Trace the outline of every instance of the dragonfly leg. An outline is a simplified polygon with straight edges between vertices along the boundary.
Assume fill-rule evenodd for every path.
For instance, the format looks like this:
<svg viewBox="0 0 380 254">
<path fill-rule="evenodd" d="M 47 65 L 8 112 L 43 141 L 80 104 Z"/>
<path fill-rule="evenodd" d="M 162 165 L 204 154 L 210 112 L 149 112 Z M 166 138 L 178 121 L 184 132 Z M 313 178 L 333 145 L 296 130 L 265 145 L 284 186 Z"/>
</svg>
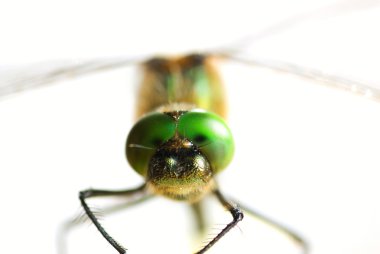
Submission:
<svg viewBox="0 0 380 254">
<path fill-rule="evenodd" d="M 228 209 L 231 214 L 233 218 L 233 220 L 225 226 L 225 228 L 201 249 L 195 254 L 202 254 L 206 252 L 209 249 L 219 240 L 240 221 L 242 220 L 244 216 L 243 213 L 237 205 L 227 200 L 217 188 L 214 192 L 220 203 L 227 209 Z"/>
<path fill-rule="evenodd" d="M 204 211 L 203 206 L 202 200 L 191 205 L 192 210 L 197 224 L 197 229 L 198 233 L 203 235 L 205 233 L 206 227 L 206 223 Z"/>
<path fill-rule="evenodd" d="M 67 245 L 67 237 L 70 232 L 73 228 L 82 224 L 86 221 L 82 216 L 87 216 L 83 214 L 83 215 L 72 218 L 64 222 L 61 226 L 57 234 L 56 242 L 56 246 L 57 254 L 68 254 Z M 127 196 L 127 199 L 125 203 L 110 206 L 102 209 L 102 214 L 107 215 L 124 210 L 128 208 L 142 203 L 148 200 L 154 196 L 143 193 L 138 193 L 142 194 L 137 197 L 131 196 Z"/>
<path fill-rule="evenodd" d="M 273 227 L 277 230 L 281 232 L 293 240 L 297 244 L 299 245 L 302 250 L 302 253 L 305 254 L 309 253 L 309 246 L 306 240 L 297 233 L 292 230 L 286 226 L 266 216 L 259 212 L 247 207 L 243 205 L 239 202 L 235 200 L 232 202 L 236 202 L 243 211 L 247 214 L 251 216 L 255 217 L 265 223 Z"/>
<path fill-rule="evenodd" d="M 126 249 L 109 235 L 100 223 L 95 215 L 91 210 L 87 204 L 86 199 L 95 197 L 116 196 L 131 196 L 139 194 L 143 194 L 147 195 L 146 192 L 146 188 L 145 184 L 144 184 L 134 189 L 123 190 L 117 191 L 102 190 L 92 189 L 88 189 L 80 192 L 79 197 L 81 204 L 85 212 L 90 219 L 94 224 L 98 230 L 109 243 L 121 254 L 126 253 Z"/>
</svg>

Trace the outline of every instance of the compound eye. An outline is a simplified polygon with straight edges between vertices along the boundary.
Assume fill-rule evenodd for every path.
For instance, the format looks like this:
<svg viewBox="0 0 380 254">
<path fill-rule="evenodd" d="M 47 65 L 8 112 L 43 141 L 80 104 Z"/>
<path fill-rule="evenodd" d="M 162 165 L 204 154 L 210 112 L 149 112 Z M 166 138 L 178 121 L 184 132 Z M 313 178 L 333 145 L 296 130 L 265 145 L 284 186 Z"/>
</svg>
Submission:
<svg viewBox="0 0 380 254">
<path fill-rule="evenodd" d="M 173 118 L 163 113 L 151 113 L 140 119 L 132 128 L 128 136 L 126 146 L 126 155 L 129 162 L 133 169 L 138 173 L 145 176 L 147 172 L 150 159 L 156 151 L 156 150 L 160 145 L 174 136 L 176 127 L 175 122 Z"/>
<path fill-rule="evenodd" d="M 212 170 L 216 173 L 223 169 L 231 162 L 234 151 L 234 144 L 232 134 L 224 120 L 216 114 L 204 111 L 198 111 L 190 111 L 181 116 L 178 123 L 177 130 L 180 135 L 188 139 L 194 143 L 208 159 L 212 167 Z"/>
</svg>

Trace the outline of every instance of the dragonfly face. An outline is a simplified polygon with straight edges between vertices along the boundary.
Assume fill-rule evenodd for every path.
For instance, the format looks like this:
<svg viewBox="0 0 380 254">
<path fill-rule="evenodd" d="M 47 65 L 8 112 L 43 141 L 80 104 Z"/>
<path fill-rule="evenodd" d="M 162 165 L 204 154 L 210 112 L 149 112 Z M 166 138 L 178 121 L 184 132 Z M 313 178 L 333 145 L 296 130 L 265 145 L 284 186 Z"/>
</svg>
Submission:
<svg viewBox="0 0 380 254">
<path fill-rule="evenodd" d="M 200 152 L 198 148 L 193 145 L 191 141 L 181 137 L 174 137 L 159 147 L 157 151 L 150 160 L 147 178 L 147 182 L 152 191 L 170 198 L 192 202 L 198 201 L 200 199 L 212 189 L 214 183 L 213 180 L 213 173 L 208 159 Z"/>
</svg>

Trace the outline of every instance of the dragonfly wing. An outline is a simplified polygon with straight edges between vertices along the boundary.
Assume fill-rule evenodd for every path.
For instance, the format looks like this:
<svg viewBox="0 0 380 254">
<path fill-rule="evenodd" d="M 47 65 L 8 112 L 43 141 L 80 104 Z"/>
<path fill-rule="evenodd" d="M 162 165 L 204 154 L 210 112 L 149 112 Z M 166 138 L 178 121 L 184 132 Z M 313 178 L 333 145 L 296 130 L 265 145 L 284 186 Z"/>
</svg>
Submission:
<svg viewBox="0 0 380 254">
<path fill-rule="evenodd" d="M 296 26 L 312 20 L 324 19 L 340 15 L 372 8 L 379 7 L 380 3 L 378 0 L 351 0 L 349 1 L 339 1 L 335 3 L 324 6 L 318 9 L 313 8 L 308 11 L 305 11 L 291 16 L 282 20 L 280 20 L 256 32 L 234 41 L 229 44 L 213 50 L 212 51 L 216 53 L 226 53 L 233 54 L 246 52 L 246 50 L 262 40 L 266 40 L 273 36 L 286 31 Z"/>
<path fill-rule="evenodd" d="M 356 94 L 361 95 L 374 100 L 380 101 L 380 84 L 375 84 L 353 79 L 348 78 L 333 74 L 322 71 L 318 69 L 310 68 L 287 62 L 272 60 L 264 59 L 246 58 L 238 56 L 230 55 L 225 54 L 224 57 L 231 60 L 239 62 L 244 64 L 270 69 L 279 72 L 293 74 L 298 76 L 304 78 L 310 79 L 318 83 L 332 87 L 338 89 L 347 91 L 352 92 Z"/>
<path fill-rule="evenodd" d="M 134 64 L 139 64 L 145 58 L 141 57 L 136 59 L 128 58 L 109 58 L 89 60 L 65 61 L 58 61 L 46 62 L 29 66 L 19 67 L 15 68 L 9 67 L 0 69 L 0 97 L 1 97 L 47 85 L 59 81 L 74 78 L 103 71 L 110 70 Z"/>
</svg>

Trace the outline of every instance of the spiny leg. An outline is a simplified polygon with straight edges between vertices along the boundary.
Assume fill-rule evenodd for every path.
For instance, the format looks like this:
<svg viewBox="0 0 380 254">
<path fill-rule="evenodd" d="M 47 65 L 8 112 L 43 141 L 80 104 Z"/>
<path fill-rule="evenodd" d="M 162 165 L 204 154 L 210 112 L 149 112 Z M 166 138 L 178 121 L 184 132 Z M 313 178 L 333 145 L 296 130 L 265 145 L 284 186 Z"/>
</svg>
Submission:
<svg viewBox="0 0 380 254">
<path fill-rule="evenodd" d="M 68 220 L 63 223 L 60 228 L 57 235 L 57 240 L 56 244 L 57 248 L 57 254 L 64 254 L 68 253 L 67 250 L 67 237 L 71 230 L 75 227 L 85 223 L 85 219 L 84 221 L 81 215 L 80 217 L 76 217 Z M 149 199 L 153 197 L 152 195 L 148 195 L 144 193 L 140 193 L 143 195 L 132 200 L 127 199 L 127 202 L 121 204 L 113 205 L 109 207 L 102 209 L 102 215 L 109 215 L 139 204 L 144 202 Z M 132 198 L 132 196 L 128 196 L 125 198 Z"/>
<path fill-rule="evenodd" d="M 93 212 L 92 212 L 87 203 L 86 200 L 88 198 L 104 196 L 132 196 L 130 195 L 145 193 L 146 189 L 146 185 L 144 184 L 139 187 L 132 189 L 117 191 L 102 190 L 90 189 L 79 192 L 79 198 L 82 205 L 87 215 L 94 224 L 98 230 L 109 243 L 121 254 L 126 253 L 126 249 L 109 235 L 100 223 Z"/>
<path fill-rule="evenodd" d="M 214 193 L 223 206 L 227 209 L 228 209 L 231 214 L 233 218 L 232 222 L 231 222 L 217 235 L 200 250 L 195 254 L 200 254 L 204 253 L 209 249 L 219 240 L 230 230 L 240 221 L 242 220 L 244 216 L 242 212 L 238 206 L 227 200 L 226 199 L 218 189 L 217 189 L 213 191 L 215 192 Z"/>
<path fill-rule="evenodd" d="M 298 244 L 303 251 L 302 253 L 305 254 L 309 253 L 309 246 L 306 240 L 304 239 L 298 234 L 289 228 L 274 220 L 266 216 L 259 212 L 247 207 L 243 205 L 239 202 L 233 199 L 233 202 L 236 202 L 243 211 L 252 216 L 255 217 L 273 227 L 286 235 Z"/>
</svg>

